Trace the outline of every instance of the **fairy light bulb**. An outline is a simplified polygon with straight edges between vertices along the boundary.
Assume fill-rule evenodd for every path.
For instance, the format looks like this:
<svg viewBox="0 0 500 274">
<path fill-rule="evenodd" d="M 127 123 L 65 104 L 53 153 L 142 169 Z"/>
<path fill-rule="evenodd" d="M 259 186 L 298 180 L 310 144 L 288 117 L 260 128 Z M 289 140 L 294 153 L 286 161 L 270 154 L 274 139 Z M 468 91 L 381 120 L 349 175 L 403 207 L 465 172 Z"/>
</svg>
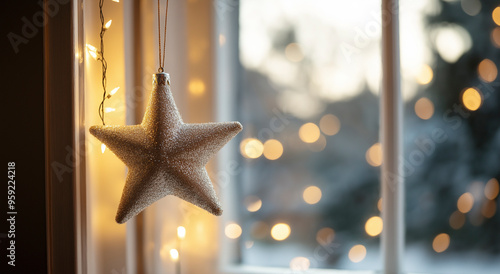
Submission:
<svg viewBox="0 0 500 274">
<path fill-rule="evenodd" d="M 110 25 L 111 27 L 112 21 L 113 20 L 109 20 L 105 25 L 105 29 L 109 29 Z"/>
<path fill-rule="evenodd" d="M 107 96 L 108 99 L 118 91 L 120 87 L 117 87 L 115 88 L 109 92 L 109 94 Z"/>
<path fill-rule="evenodd" d="M 114 111 L 117 109 L 114 108 L 108 107 L 107 106 L 104 110 L 105 113 L 109 113 Z"/>
<path fill-rule="evenodd" d="M 186 235 L 186 231 L 185 227 L 181 226 L 180 225 L 177 229 L 177 234 L 179 239 L 184 239 Z"/>
<path fill-rule="evenodd" d="M 101 144 L 101 152 L 104 153 L 106 149 L 106 145 L 105 144 Z"/>
<path fill-rule="evenodd" d="M 89 44 L 86 44 L 86 47 L 88 52 L 92 57 L 93 59 L 97 60 L 98 56 L 97 55 L 97 49 L 93 46 Z"/>
<path fill-rule="evenodd" d="M 171 249 L 170 251 L 170 255 L 173 261 L 178 261 L 179 257 L 179 253 L 177 249 Z"/>
</svg>

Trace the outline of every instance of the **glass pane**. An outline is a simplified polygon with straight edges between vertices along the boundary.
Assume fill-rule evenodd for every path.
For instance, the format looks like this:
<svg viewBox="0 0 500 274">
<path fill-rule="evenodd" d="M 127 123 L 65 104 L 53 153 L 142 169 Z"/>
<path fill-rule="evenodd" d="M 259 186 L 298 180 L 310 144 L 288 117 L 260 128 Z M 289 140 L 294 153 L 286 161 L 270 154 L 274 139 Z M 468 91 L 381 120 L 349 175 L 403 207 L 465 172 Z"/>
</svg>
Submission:
<svg viewBox="0 0 500 274">
<path fill-rule="evenodd" d="M 240 176 L 241 188 L 240 208 L 242 219 L 241 252 L 243 264 L 288 267 L 297 270 L 308 268 L 379 269 L 379 237 L 382 227 L 379 207 L 379 167 L 381 163 L 381 151 L 378 142 L 378 96 L 380 81 L 380 1 L 367 0 L 355 1 L 266 1 L 242 0 L 240 7 L 240 57 L 243 68 L 241 89 L 239 95 L 239 119 L 245 125 L 240 141 L 240 156 L 244 169 Z"/>
<path fill-rule="evenodd" d="M 405 156 L 402 165 L 406 174 L 406 192 L 407 250 L 405 266 L 407 271 L 433 273 L 497 273 L 500 268 L 500 217 L 496 212 L 498 208 L 498 179 L 500 175 L 500 158 L 498 152 L 499 145 L 500 117 L 497 71 L 499 61 L 500 29 L 495 22 L 500 23 L 494 10 L 499 1 L 405 1 L 401 5 L 401 27 L 403 88 L 405 103 Z"/>
</svg>

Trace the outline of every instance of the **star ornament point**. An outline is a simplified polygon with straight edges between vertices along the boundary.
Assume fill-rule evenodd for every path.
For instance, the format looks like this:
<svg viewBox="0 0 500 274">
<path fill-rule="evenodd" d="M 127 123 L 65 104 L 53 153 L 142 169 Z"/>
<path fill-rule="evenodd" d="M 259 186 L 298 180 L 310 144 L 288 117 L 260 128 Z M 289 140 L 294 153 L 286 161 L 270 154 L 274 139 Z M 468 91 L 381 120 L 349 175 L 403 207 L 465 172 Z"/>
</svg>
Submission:
<svg viewBox="0 0 500 274">
<path fill-rule="evenodd" d="M 242 130 L 242 125 L 238 122 L 209 123 L 195 124 L 184 123 L 176 106 L 170 90 L 168 73 L 158 73 L 153 76 L 153 89 L 150 101 L 141 124 L 129 126 L 91 126 L 89 132 L 106 145 L 129 169 L 116 217 L 117 223 L 124 223 L 153 203 L 168 195 L 174 195 L 203 209 L 217 216 L 222 214 L 221 206 L 205 167 L 209 160 L 228 142 Z"/>
</svg>

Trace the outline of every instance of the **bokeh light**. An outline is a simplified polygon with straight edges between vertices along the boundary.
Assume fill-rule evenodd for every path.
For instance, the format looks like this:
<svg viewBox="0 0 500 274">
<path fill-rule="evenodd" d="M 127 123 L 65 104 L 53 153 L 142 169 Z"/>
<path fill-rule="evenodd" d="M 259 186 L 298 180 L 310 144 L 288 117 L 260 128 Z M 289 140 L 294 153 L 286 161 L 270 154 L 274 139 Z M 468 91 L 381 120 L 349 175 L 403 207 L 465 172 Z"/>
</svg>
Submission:
<svg viewBox="0 0 500 274">
<path fill-rule="evenodd" d="M 500 48 L 500 27 L 497 27 L 492 30 L 491 35 L 490 37 L 492 42 L 495 47 Z"/>
<path fill-rule="evenodd" d="M 316 237 L 317 242 L 321 245 L 327 245 L 333 242 L 335 235 L 335 233 L 333 229 L 328 227 L 323 227 L 325 228 L 322 228 L 317 232 Z"/>
<path fill-rule="evenodd" d="M 429 119 L 433 116 L 434 112 L 434 105 L 431 100 L 425 97 L 421 97 L 415 104 L 415 112 L 418 117 L 424 120 L 428 120 Z"/>
<path fill-rule="evenodd" d="M 338 133 L 340 129 L 340 122 L 338 118 L 334 115 L 330 114 L 326 114 L 320 119 L 319 126 L 321 130 L 325 135 L 332 136 Z"/>
<path fill-rule="evenodd" d="M 457 202 L 457 207 L 460 212 L 464 213 L 468 213 L 472 208 L 474 204 L 474 198 L 472 194 L 468 192 L 463 194 L 459 197 L 459 198 Z"/>
<path fill-rule="evenodd" d="M 372 216 L 374 217 L 369 218 L 365 224 L 365 230 L 368 235 L 373 237 L 377 236 L 382 232 L 383 228 L 383 222 L 381 217 L 377 216 Z"/>
<path fill-rule="evenodd" d="M 494 81 L 497 77 L 498 75 L 498 71 L 497 67 L 494 62 L 488 59 L 483 59 L 478 66 L 478 74 L 481 79 L 485 82 L 490 83 Z"/>
<path fill-rule="evenodd" d="M 179 253 L 177 249 L 171 249 L 170 252 L 170 256 L 173 261 L 177 261 L 179 258 Z"/>
<path fill-rule="evenodd" d="M 484 217 L 488 218 L 492 218 L 495 215 L 497 208 L 496 202 L 491 200 L 486 200 L 483 205 L 481 211 Z"/>
<path fill-rule="evenodd" d="M 462 96 L 462 100 L 464 107 L 465 107 L 469 110 L 473 111 L 478 110 L 482 103 L 482 96 L 480 92 L 474 88 L 468 88 L 463 92 Z"/>
<path fill-rule="evenodd" d="M 443 252 L 448 248 L 450 243 L 450 239 L 449 235 L 445 233 L 441 233 L 435 237 L 433 241 L 432 246 L 435 252 L 439 253 Z"/>
<path fill-rule="evenodd" d="M 449 223 L 452 228 L 456 230 L 462 228 L 465 223 L 466 219 L 465 215 L 459 211 L 456 211 L 452 213 L 449 219 Z"/>
<path fill-rule="evenodd" d="M 178 238 L 183 239 L 184 239 L 186 235 L 186 231 L 185 227 L 181 226 L 180 225 L 177 229 L 177 234 Z"/>
<path fill-rule="evenodd" d="M 291 43 L 287 45 L 285 49 L 285 54 L 286 58 L 292 62 L 299 62 L 303 60 L 304 56 L 302 52 L 302 50 L 299 44 L 295 43 Z"/>
<path fill-rule="evenodd" d="M 377 203 L 377 207 L 380 212 L 382 212 L 382 198 L 379 198 L 378 202 Z"/>
<path fill-rule="evenodd" d="M 370 147 L 367 151 L 365 157 L 366 155 L 366 161 L 372 166 L 377 167 L 381 165 L 382 163 L 382 148 L 380 143 L 376 143 Z"/>
<path fill-rule="evenodd" d="M 310 186 L 306 188 L 303 193 L 303 198 L 306 203 L 310 204 L 314 204 L 318 203 L 321 199 L 322 195 L 321 189 L 316 186 Z"/>
<path fill-rule="evenodd" d="M 484 189 L 484 194 L 487 199 L 492 200 L 493 200 L 498 196 L 500 188 L 498 180 L 494 178 L 491 178 L 487 183 Z"/>
<path fill-rule="evenodd" d="M 434 74 L 432 68 L 428 65 L 424 65 L 419 73 L 417 77 L 417 82 L 422 85 L 424 85 L 428 84 L 432 81 Z"/>
<path fill-rule="evenodd" d="M 310 265 L 310 260 L 304 257 L 296 257 L 292 259 L 290 263 L 290 269 L 294 271 L 305 271 L 309 269 Z"/>
<path fill-rule="evenodd" d="M 302 141 L 306 143 L 313 143 L 317 141 L 320 137 L 320 130 L 316 124 L 312 123 L 307 123 L 303 125 L 302 125 L 299 130 L 299 136 Z"/>
<path fill-rule="evenodd" d="M 258 158 L 262 155 L 264 150 L 264 146 L 258 139 L 252 138 L 247 138 L 242 141 L 240 145 L 240 151 L 243 156 L 247 158 L 254 159 Z"/>
<path fill-rule="evenodd" d="M 353 262 L 356 263 L 361 262 L 366 256 L 366 248 L 362 245 L 354 245 L 350 250 L 348 254 L 349 259 Z"/>
<path fill-rule="evenodd" d="M 248 196 L 245 200 L 244 202 L 248 211 L 251 212 L 255 212 L 259 210 L 261 208 L 262 204 L 262 200 L 255 196 Z"/>
<path fill-rule="evenodd" d="M 197 79 L 192 79 L 189 81 L 188 88 L 190 94 L 194 96 L 200 96 L 204 94 L 205 90 L 205 86 L 204 82 L 200 79 L 195 78 Z"/>
<path fill-rule="evenodd" d="M 500 26 L 500 7 L 496 7 L 493 11 L 492 14 L 492 18 L 495 23 Z"/>
<path fill-rule="evenodd" d="M 280 141 L 274 139 L 270 139 L 265 142 L 263 146 L 263 153 L 265 157 L 266 158 L 270 160 L 276 160 L 280 158 L 282 156 L 283 152 L 283 147 Z"/>
<path fill-rule="evenodd" d="M 482 6 L 480 0 L 462 0 L 461 2 L 461 6 L 464 12 L 469 15 L 472 16 L 478 15 L 481 10 Z"/>
<path fill-rule="evenodd" d="M 283 223 L 279 223 L 275 225 L 274 225 L 271 230 L 271 235 L 273 239 L 278 241 L 282 241 L 289 237 L 291 230 L 288 224 Z"/>
<path fill-rule="evenodd" d="M 236 239 L 240 237 L 242 233 L 242 229 L 238 224 L 234 223 L 229 223 L 231 224 L 227 224 L 225 228 L 225 234 L 228 238 L 232 239 Z"/>
</svg>

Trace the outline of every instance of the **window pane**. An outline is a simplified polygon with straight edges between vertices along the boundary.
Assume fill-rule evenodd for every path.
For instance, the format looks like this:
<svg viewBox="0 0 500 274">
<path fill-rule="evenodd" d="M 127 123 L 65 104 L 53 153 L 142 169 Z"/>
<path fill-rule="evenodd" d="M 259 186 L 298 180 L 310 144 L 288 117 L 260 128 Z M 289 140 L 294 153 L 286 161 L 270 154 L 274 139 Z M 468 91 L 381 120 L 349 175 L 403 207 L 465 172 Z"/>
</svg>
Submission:
<svg viewBox="0 0 500 274">
<path fill-rule="evenodd" d="M 499 1 L 487 1 L 464 0 L 460 1 L 413 1 L 415 8 L 408 9 L 403 5 L 409 5 L 411 1 L 403 1 L 401 16 L 402 65 L 403 77 L 407 82 L 403 89 L 405 101 L 405 155 L 403 165 L 406 174 L 407 238 L 406 270 L 413 272 L 451 273 L 497 273 L 500 268 L 500 217 L 497 213 L 498 205 L 498 181 L 500 174 L 499 146 L 500 118 L 497 69 L 500 59 L 498 52 L 500 45 L 499 26 L 494 22 L 498 17 L 494 11 Z"/>
<path fill-rule="evenodd" d="M 298 270 L 310 267 L 354 269 L 379 269 L 379 237 L 382 227 L 379 206 L 379 167 L 381 163 L 381 149 L 378 143 L 378 95 L 380 80 L 380 1 L 367 0 L 355 1 L 266 1 L 242 0 L 240 7 L 240 57 L 243 68 L 242 83 L 239 96 L 239 120 L 243 122 L 245 129 L 240 140 L 240 158 L 244 167 L 239 179 L 241 183 L 241 251 L 243 264 L 288 267 Z M 239 226 L 226 227 L 227 237 L 239 237 Z"/>
</svg>

